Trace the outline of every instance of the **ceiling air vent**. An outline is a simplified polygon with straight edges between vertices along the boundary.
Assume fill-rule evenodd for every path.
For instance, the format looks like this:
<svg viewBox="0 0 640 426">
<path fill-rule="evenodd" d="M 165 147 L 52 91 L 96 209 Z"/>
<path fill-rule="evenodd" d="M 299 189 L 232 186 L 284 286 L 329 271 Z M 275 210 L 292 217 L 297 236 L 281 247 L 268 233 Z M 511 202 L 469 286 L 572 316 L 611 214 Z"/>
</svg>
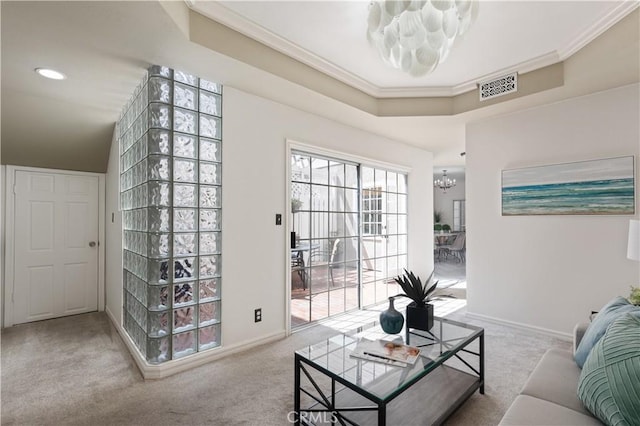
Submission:
<svg viewBox="0 0 640 426">
<path fill-rule="evenodd" d="M 485 82 L 479 84 L 479 100 L 483 101 L 515 92 L 517 92 L 517 73 L 507 75 Z"/>
</svg>

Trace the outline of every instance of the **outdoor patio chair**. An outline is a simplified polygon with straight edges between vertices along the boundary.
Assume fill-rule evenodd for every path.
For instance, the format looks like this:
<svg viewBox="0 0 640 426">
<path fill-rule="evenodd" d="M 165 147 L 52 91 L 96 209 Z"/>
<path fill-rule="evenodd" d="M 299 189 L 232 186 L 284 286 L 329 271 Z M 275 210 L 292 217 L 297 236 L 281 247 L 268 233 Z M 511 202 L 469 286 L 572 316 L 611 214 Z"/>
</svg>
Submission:
<svg viewBox="0 0 640 426">
<path fill-rule="evenodd" d="M 333 270 L 337 265 L 339 248 L 341 243 L 341 238 L 336 238 L 331 246 L 331 250 L 326 250 L 316 249 L 311 252 L 311 256 L 312 266 L 327 266 L 328 268 L 329 278 L 331 282 L 331 285 L 335 285 L 333 274 Z"/>
<path fill-rule="evenodd" d="M 333 274 L 333 270 L 336 264 L 336 260 L 339 246 L 340 242 L 340 238 L 336 239 L 335 239 L 330 256 L 329 261 L 329 265 L 328 263 L 330 277 L 332 286 L 335 285 L 334 280 Z"/>
<path fill-rule="evenodd" d="M 292 252 L 291 257 L 291 272 L 297 273 L 301 281 L 303 286 L 303 290 L 306 290 L 306 271 L 304 263 L 303 253 L 301 250 L 296 252 Z"/>
</svg>

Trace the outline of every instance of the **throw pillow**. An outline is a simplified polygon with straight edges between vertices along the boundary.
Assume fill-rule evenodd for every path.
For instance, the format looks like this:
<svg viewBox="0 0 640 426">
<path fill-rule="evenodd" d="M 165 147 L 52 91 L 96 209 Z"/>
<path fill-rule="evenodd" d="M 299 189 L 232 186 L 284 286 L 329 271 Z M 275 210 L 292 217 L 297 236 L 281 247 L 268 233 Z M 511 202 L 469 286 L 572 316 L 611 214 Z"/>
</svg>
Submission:
<svg viewBox="0 0 640 426">
<path fill-rule="evenodd" d="M 612 426 L 627 426 L 640 424 L 640 313 L 628 313 L 622 315 L 610 325 L 605 334 L 594 346 L 585 363 L 578 382 L 578 396 L 588 410 L 606 424 Z"/>
<path fill-rule="evenodd" d="M 584 363 L 592 348 L 603 335 L 610 324 L 621 315 L 627 312 L 640 312 L 640 307 L 635 306 L 630 304 L 628 300 L 623 297 L 618 296 L 605 305 L 596 316 L 588 327 L 578 346 L 575 353 L 574 358 L 578 366 L 582 368 Z"/>
</svg>

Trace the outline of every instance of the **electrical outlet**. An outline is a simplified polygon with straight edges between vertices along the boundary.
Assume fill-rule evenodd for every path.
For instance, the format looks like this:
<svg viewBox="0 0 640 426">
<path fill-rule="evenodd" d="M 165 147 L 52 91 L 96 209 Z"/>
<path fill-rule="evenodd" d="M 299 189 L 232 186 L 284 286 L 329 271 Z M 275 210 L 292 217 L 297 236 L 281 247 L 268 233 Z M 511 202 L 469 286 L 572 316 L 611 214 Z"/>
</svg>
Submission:
<svg viewBox="0 0 640 426">
<path fill-rule="evenodd" d="M 261 322 L 262 318 L 262 312 L 261 308 L 257 308 L 259 309 L 255 309 L 254 314 L 254 322 Z"/>
</svg>

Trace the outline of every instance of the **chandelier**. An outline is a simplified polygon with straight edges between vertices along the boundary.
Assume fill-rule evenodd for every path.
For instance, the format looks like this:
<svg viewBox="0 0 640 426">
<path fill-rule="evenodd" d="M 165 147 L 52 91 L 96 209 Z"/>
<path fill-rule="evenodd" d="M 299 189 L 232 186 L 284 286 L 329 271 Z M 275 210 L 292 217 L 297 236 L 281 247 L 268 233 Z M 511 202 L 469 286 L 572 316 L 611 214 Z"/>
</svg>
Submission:
<svg viewBox="0 0 640 426">
<path fill-rule="evenodd" d="M 367 37 L 369 41 L 377 50 L 386 64 L 417 77 L 425 75 L 433 71 L 440 63 L 445 61 L 456 38 L 465 34 L 477 14 L 479 4 L 475 1 L 466 0 L 377 0 L 371 2 L 369 9 Z"/>
<path fill-rule="evenodd" d="M 455 186 L 456 184 L 456 180 L 454 179 L 449 178 L 446 173 L 446 170 L 443 170 L 443 174 L 441 178 L 439 179 L 435 179 L 434 182 L 434 187 L 441 189 L 445 194 L 448 189 L 449 189 Z"/>
</svg>

